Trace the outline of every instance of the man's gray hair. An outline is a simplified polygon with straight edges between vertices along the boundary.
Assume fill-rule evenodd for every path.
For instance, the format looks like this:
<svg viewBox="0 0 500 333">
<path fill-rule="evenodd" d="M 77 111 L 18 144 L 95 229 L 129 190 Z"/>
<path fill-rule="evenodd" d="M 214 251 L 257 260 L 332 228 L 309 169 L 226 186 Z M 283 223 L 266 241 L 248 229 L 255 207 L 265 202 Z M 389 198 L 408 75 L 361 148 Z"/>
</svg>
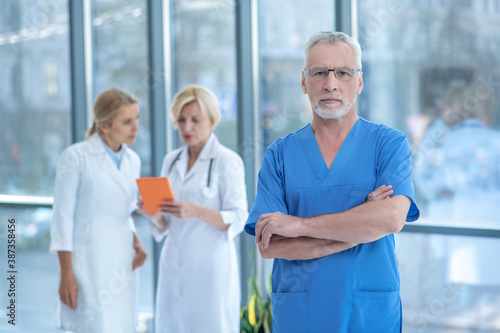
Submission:
<svg viewBox="0 0 500 333">
<path fill-rule="evenodd" d="M 331 44 L 333 44 L 340 41 L 345 43 L 351 47 L 355 53 L 357 62 L 358 69 L 362 69 L 361 60 L 362 53 L 361 48 L 358 42 L 353 38 L 346 34 L 342 32 L 337 32 L 327 31 L 325 32 L 320 32 L 313 35 L 306 43 L 304 49 L 305 53 L 305 57 L 304 66 L 305 68 L 308 58 L 309 54 L 312 48 L 317 44 L 321 42 L 325 42 Z"/>
</svg>

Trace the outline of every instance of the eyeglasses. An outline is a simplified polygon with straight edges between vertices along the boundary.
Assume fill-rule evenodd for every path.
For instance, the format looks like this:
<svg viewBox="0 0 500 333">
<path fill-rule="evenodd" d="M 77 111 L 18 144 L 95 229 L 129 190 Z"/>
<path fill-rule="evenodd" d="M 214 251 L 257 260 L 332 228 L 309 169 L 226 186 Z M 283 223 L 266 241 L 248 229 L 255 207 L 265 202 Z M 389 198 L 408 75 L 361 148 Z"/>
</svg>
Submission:
<svg viewBox="0 0 500 333">
<path fill-rule="evenodd" d="M 304 69 L 305 72 L 311 76 L 311 80 L 318 81 L 326 80 L 328 76 L 329 72 L 334 72 L 335 77 L 339 80 L 343 81 L 347 81 L 351 79 L 354 74 L 361 71 L 361 69 L 356 69 L 344 67 L 332 69 L 322 68 L 318 68 Z"/>
</svg>

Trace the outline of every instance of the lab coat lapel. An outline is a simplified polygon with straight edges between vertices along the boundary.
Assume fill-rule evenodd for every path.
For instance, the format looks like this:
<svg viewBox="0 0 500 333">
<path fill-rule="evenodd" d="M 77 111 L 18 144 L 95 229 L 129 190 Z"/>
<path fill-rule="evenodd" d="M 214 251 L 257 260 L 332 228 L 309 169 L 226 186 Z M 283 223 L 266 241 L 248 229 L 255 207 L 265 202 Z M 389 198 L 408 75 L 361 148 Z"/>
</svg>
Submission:
<svg viewBox="0 0 500 333">
<path fill-rule="evenodd" d="M 122 169 L 124 173 L 128 172 L 130 164 L 130 158 L 127 154 L 127 148 L 125 145 L 125 152 L 122 157 L 121 166 L 120 170 L 116 166 L 106 151 L 100 138 L 98 133 L 94 133 L 89 140 L 93 154 L 97 157 L 100 162 L 103 171 L 108 174 L 109 177 L 114 180 L 123 191 L 129 195 L 131 194 L 132 189 L 127 186 L 128 182 L 126 180 L 127 177 L 132 177 L 132 175 L 122 174 Z"/>
<path fill-rule="evenodd" d="M 219 144 L 219 143 L 216 137 L 212 132 L 205 146 L 202 150 L 199 157 L 201 160 L 205 160 L 215 158 L 218 150 Z"/>
<path fill-rule="evenodd" d="M 136 177 L 131 170 L 132 170 L 132 160 L 129 152 L 130 150 L 125 144 L 125 151 L 122 158 L 120 167 L 118 171 L 118 176 L 121 186 L 129 195 L 133 195 L 134 188 L 129 185 L 136 183 L 129 180 Z"/>
<path fill-rule="evenodd" d="M 215 135 L 212 132 L 209 139 L 203 148 L 197 160 L 190 170 L 186 174 L 186 179 L 190 177 L 198 172 L 201 164 L 205 164 L 204 161 L 215 158 L 218 148 L 219 143 Z M 187 154 L 186 155 L 186 160 L 185 171 L 187 168 Z M 186 148 L 186 154 L 187 150 Z"/>
</svg>

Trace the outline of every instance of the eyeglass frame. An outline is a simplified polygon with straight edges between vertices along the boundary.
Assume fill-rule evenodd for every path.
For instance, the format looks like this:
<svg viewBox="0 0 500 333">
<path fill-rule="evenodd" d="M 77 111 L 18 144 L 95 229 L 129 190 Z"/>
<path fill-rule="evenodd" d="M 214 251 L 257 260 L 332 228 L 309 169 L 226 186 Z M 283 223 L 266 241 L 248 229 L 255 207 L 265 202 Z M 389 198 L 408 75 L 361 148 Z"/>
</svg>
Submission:
<svg viewBox="0 0 500 333">
<path fill-rule="evenodd" d="M 339 80 L 344 81 L 349 81 L 353 77 L 355 73 L 362 72 L 362 70 L 360 69 L 356 69 L 348 67 L 339 67 L 337 68 L 332 69 L 324 68 L 304 68 L 304 72 L 305 72 L 309 75 L 310 75 L 310 71 L 313 70 L 326 71 L 329 75 L 329 72 L 334 72 L 335 77 Z M 347 79 L 339 78 L 337 75 L 337 71 L 341 71 L 339 70 L 351 70 L 354 72 Z M 324 80 L 328 78 L 328 75 L 324 77 L 318 77 L 318 79 Z M 315 77 L 311 76 L 309 77 L 313 78 Z"/>
</svg>

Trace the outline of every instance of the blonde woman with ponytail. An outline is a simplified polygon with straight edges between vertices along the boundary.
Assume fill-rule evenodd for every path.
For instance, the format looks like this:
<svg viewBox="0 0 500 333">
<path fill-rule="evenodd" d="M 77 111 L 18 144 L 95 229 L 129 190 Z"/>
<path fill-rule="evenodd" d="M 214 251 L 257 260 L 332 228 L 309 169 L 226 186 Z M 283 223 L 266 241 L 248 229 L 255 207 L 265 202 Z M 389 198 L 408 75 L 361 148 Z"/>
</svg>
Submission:
<svg viewBox="0 0 500 333">
<path fill-rule="evenodd" d="M 94 121 L 87 133 L 86 140 L 68 147 L 62 154 L 57 169 L 54 191 L 53 217 L 51 224 L 51 252 L 57 252 L 61 269 L 58 308 L 58 326 L 65 331 L 87 333 L 112 332 L 135 333 L 134 310 L 134 270 L 143 264 L 146 258 L 141 241 L 137 236 L 131 214 L 136 207 L 137 191 L 135 181 L 140 175 L 140 158 L 127 145 L 134 144 L 138 130 L 138 102 L 132 95 L 120 89 L 112 88 L 101 93 L 96 100 L 93 109 Z"/>
</svg>

